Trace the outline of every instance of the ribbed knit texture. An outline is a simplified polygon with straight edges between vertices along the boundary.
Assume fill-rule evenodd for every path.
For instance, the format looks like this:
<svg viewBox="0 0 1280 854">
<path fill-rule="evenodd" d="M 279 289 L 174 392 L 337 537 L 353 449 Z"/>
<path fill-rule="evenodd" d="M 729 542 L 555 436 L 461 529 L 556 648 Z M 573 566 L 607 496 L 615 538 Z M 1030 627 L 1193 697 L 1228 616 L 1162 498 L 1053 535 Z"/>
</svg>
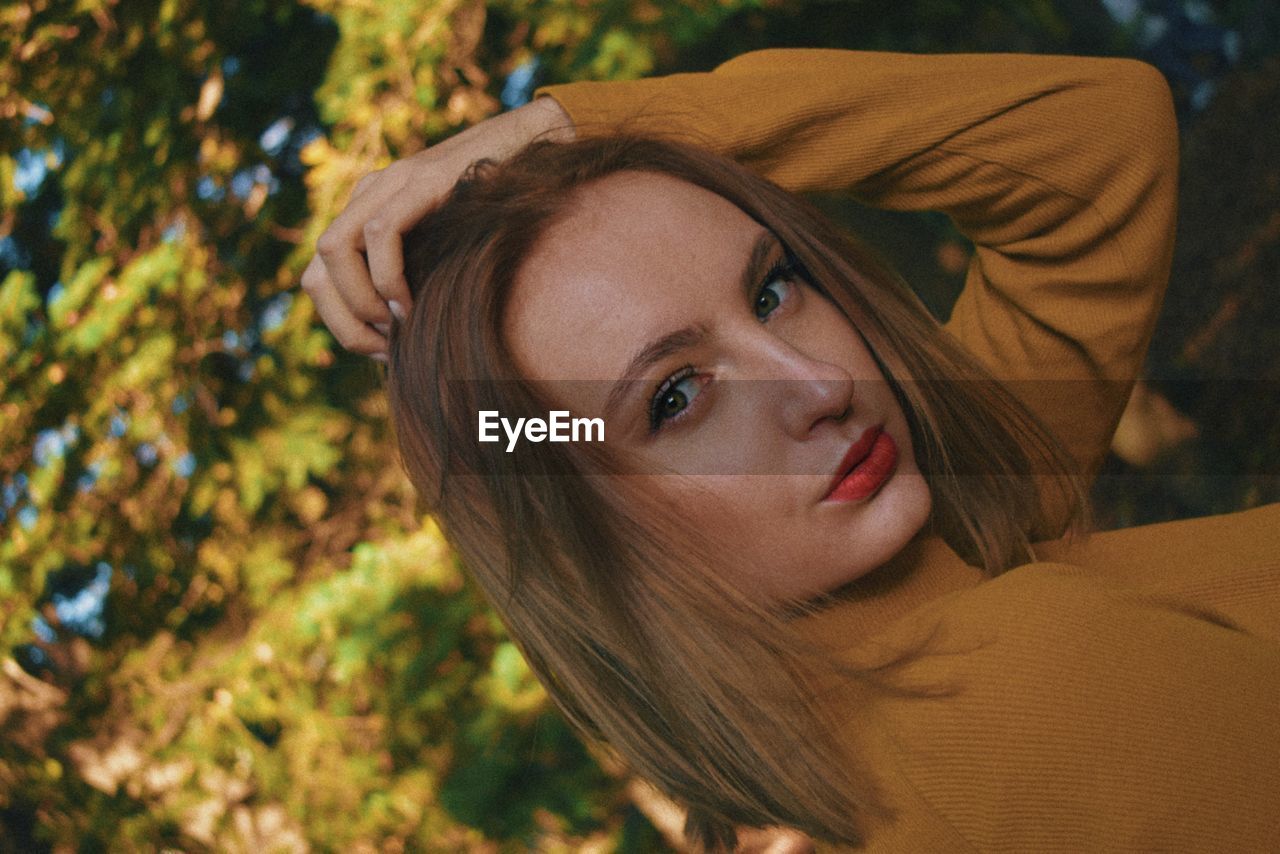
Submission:
<svg viewBox="0 0 1280 854">
<path fill-rule="evenodd" d="M 933 693 L 926 697 L 887 697 L 870 708 L 845 708 L 834 691 L 831 704 L 860 763 L 874 772 L 897 816 L 872 832 L 870 850 L 916 852 L 1280 851 L 1280 504 L 1244 513 L 1095 535 L 1080 544 L 1042 543 L 1035 562 L 990 580 L 938 541 L 915 542 L 891 564 L 868 576 L 846 601 L 806 621 L 805 630 L 855 661 L 932 636 L 932 644 L 898 674 L 905 685 Z M 674 136 L 732 156 L 783 186 L 796 191 L 845 189 L 876 207 L 944 210 L 977 247 L 947 328 L 996 375 L 1004 379 L 1059 437 L 1085 473 L 1096 471 L 1142 361 L 1170 268 L 1176 197 L 1177 133 L 1167 86 L 1156 70 L 1132 60 L 1011 55 L 918 55 L 816 50 L 772 50 L 742 56 L 711 72 L 629 82 L 547 87 L 584 134 L 629 130 Z"/>
</svg>

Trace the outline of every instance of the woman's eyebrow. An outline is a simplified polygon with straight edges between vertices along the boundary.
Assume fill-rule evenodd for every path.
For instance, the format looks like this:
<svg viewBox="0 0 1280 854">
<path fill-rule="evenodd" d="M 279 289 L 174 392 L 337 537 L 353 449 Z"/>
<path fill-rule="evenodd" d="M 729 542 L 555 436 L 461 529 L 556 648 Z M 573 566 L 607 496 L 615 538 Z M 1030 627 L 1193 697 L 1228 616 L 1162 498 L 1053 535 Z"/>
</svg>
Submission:
<svg viewBox="0 0 1280 854">
<path fill-rule="evenodd" d="M 705 340 L 708 330 L 703 325 L 690 325 L 664 335 L 645 344 L 629 361 L 620 379 L 612 386 L 603 409 L 603 414 L 606 420 L 611 417 L 625 395 L 630 384 L 638 380 L 641 375 L 654 364 L 681 350 L 695 346 Z M 754 243 L 747 262 L 742 272 L 740 281 L 742 294 L 749 300 L 754 297 L 759 278 L 770 255 L 779 242 L 776 236 L 769 230 L 763 230 Z"/>
</svg>

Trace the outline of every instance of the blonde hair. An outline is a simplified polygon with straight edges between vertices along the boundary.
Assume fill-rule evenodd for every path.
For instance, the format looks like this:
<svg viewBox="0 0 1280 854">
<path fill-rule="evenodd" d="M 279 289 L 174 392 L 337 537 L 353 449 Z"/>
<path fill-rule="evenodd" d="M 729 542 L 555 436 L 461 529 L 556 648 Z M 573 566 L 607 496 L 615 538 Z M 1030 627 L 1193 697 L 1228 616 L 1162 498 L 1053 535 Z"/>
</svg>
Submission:
<svg viewBox="0 0 1280 854">
<path fill-rule="evenodd" d="M 1031 536 L 1059 531 L 1084 502 L 1061 449 L 1020 403 L 982 370 L 932 319 L 915 296 L 876 255 L 837 230 L 809 205 L 730 161 L 699 149 L 650 138 L 618 136 L 565 143 L 536 142 L 501 164 L 482 162 L 406 238 L 406 271 L 415 301 L 411 316 L 392 328 L 388 385 L 392 419 L 402 462 L 416 487 L 563 713 L 588 738 L 606 741 L 642 776 L 691 809 L 686 833 L 708 847 L 732 846 L 734 825 L 789 825 L 832 843 L 862 844 L 870 815 L 884 812 L 869 773 L 841 748 L 812 690 L 814 675 L 830 664 L 800 638 L 784 612 L 753 601 L 715 571 L 719 555 L 668 509 L 628 482 L 623 465 L 602 446 L 522 442 L 514 450 L 475 441 L 477 411 L 496 410 L 512 417 L 546 414 L 549 402 L 519 376 L 501 337 L 503 311 L 521 264 L 545 230 L 566 214 L 575 188 L 625 170 L 669 175 L 719 194 L 772 231 L 803 268 L 807 279 L 838 306 L 864 337 L 906 411 L 920 466 L 934 497 L 933 531 L 993 575 L 1029 558 Z M 883 673 L 844 672 L 852 691 L 871 690 Z M 1055 495 L 1044 492 L 1042 474 L 1058 487 Z"/>
</svg>

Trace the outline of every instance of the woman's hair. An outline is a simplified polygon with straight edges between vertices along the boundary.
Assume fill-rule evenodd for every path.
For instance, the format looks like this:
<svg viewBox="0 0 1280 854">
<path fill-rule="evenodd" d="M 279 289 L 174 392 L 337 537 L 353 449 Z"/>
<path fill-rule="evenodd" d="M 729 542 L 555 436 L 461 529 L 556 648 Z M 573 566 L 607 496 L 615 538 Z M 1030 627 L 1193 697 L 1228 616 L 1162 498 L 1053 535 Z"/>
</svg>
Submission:
<svg viewBox="0 0 1280 854">
<path fill-rule="evenodd" d="M 788 825 L 833 842 L 861 844 L 869 815 L 882 811 L 869 773 L 835 743 L 835 725 L 814 697 L 815 656 L 783 611 L 754 601 L 716 569 L 725 560 L 703 532 L 689 532 L 677 513 L 636 486 L 605 444 L 577 443 L 478 443 L 477 415 L 493 409 L 510 418 L 540 416 L 554 407 L 534 385 L 521 381 L 502 335 L 503 313 L 522 264 L 545 231 L 573 211 L 576 189 L 624 170 L 672 176 L 720 195 L 773 232 L 801 266 L 812 285 L 838 306 L 865 339 L 901 402 L 934 503 L 932 529 L 963 555 L 996 574 L 1028 558 L 1030 537 L 1062 530 L 1066 507 L 1079 507 L 1080 488 L 1068 477 L 1059 495 L 1046 496 L 1041 475 L 1070 470 L 1060 449 L 1017 400 L 990 379 L 929 315 L 917 298 L 877 256 L 836 229 L 811 206 L 731 161 L 696 148 L 650 138 L 617 136 L 562 143 L 537 141 L 503 163 L 480 162 L 405 239 L 406 272 L 415 305 L 407 321 L 392 326 L 388 399 L 400 454 L 411 480 L 563 713 L 586 736 L 608 742 L 639 774 L 691 808 L 686 833 L 709 847 L 733 845 L 733 825 Z M 845 672 L 844 696 L 870 698 L 877 672 Z"/>
</svg>

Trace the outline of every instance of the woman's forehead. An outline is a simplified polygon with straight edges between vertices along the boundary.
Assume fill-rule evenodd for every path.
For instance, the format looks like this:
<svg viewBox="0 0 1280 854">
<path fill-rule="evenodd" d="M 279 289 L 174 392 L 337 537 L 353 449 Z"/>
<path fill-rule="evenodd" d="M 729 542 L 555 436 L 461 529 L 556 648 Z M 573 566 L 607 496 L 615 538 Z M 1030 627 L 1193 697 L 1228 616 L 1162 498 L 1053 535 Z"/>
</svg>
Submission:
<svg viewBox="0 0 1280 854">
<path fill-rule="evenodd" d="M 522 374 L 532 379 L 602 379 L 619 376 L 630 354 L 648 338 L 697 321 L 699 315 L 713 314 L 727 287 L 736 290 L 744 263 L 764 228 L 738 208 L 715 193 L 666 175 L 624 171 L 577 190 L 568 213 L 547 230 L 520 267 L 505 311 L 503 334 Z"/>
<path fill-rule="evenodd" d="M 596 267 L 625 263 L 640 264 L 663 264 L 675 253 L 680 259 L 705 253 L 735 232 L 760 228 L 750 217 L 726 199 L 709 190 L 666 174 L 631 171 L 624 171 L 601 178 L 575 190 L 564 215 L 544 233 L 528 259 L 534 263 L 553 259 L 562 265 L 572 260 Z"/>
</svg>

